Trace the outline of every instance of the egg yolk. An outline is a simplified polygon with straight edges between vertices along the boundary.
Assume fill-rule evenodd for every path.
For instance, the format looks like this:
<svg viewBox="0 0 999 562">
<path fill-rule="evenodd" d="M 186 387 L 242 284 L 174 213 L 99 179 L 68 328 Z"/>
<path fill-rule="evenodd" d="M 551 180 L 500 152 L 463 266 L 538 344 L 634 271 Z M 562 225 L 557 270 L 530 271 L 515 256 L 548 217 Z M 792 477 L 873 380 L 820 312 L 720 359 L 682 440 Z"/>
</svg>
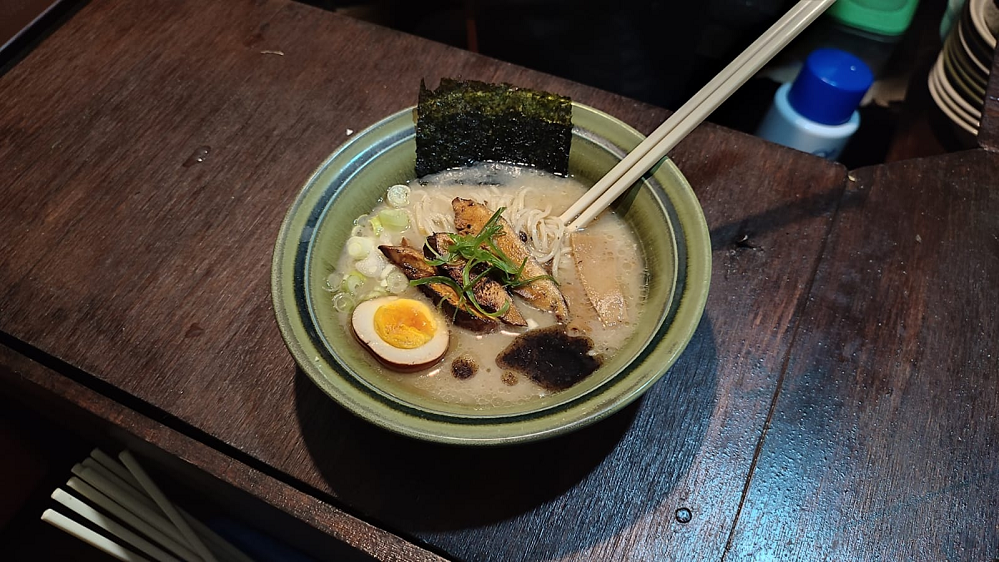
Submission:
<svg viewBox="0 0 999 562">
<path fill-rule="evenodd" d="M 425 305 L 416 301 L 401 299 L 386 304 L 378 308 L 374 314 L 374 326 L 377 333 L 382 340 L 391 346 L 402 349 L 412 349 L 422 346 L 431 340 L 438 329 L 435 322 Z"/>
</svg>

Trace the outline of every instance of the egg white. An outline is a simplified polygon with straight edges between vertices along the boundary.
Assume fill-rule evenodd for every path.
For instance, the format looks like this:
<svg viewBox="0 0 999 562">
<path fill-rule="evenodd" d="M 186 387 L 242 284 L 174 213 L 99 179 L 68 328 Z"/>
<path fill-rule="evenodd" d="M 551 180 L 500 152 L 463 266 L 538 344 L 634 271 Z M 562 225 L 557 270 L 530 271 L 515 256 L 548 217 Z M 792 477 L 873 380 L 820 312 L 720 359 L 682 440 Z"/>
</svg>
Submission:
<svg viewBox="0 0 999 562">
<path fill-rule="evenodd" d="M 436 327 L 436 331 L 430 340 L 421 346 L 410 349 L 398 348 L 383 340 L 376 329 L 374 319 L 376 311 L 386 304 L 401 299 L 396 296 L 386 296 L 365 301 L 357 305 L 351 317 L 351 328 L 356 339 L 382 363 L 393 370 L 404 371 L 414 371 L 424 369 L 440 361 L 447 351 L 450 340 L 448 326 L 445 320 L 432 305 L 426 307 L 428 313 L 433 316 Z"/>
</svg>

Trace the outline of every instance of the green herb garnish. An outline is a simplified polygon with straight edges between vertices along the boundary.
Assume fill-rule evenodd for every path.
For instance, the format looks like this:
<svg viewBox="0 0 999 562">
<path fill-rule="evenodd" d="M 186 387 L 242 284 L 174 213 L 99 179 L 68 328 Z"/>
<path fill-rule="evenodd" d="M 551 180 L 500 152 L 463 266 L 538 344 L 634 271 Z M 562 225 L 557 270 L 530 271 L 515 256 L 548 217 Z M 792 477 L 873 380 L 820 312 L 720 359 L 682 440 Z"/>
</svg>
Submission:
<svg viewBox="0 0 999 562">
<path fill-rule="evenodd" d="M 549 275 L 541 275 L 525 279 L 521 277 L 527 262 L 527 257 L 520 264 L 516 264 L 496 245 L 495 237 L 502 234 L 502 225 L 499 221 L 501 214 L 505 209 L 501 207 L 490 218 L 479 233 L 473 236 L 448 233 L 451 243 L 443 254 L 437 252 L 435 248 L 430 248 L 435 257 L 427 260 L 428 264 L 435 266 L 464 263 L 460 283 L 450 277 L 444 276 L 434 276 L 409 281 L 414 286 L 432 283 L 442 283 L 448 285 L 458 293 L 461 304 L 468 301 L 480 313 L 490 318 L 496 318 L 504 315 L 509 309 L 511 303 L 505 302 L 499 311 L 491 312 L 485 310 L 475 297 L 473 289 L 484 277 L 493 277 L 504 289 L 521 287 L 539 279 L 554 279 Z"/>
</svg>

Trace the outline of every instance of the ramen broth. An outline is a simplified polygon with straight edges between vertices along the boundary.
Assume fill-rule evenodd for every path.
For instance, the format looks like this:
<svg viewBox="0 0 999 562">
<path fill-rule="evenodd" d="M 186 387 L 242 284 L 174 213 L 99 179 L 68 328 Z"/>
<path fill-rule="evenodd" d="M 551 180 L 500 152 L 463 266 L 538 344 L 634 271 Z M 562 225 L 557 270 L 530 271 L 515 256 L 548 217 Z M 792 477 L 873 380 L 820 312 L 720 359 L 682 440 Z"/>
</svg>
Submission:
<svg viewBox="0 0 999 562">
<path fill-rule="evenodd" d="M 389 193 L 372 212 L 355 221 L 354 236 L 373 238 L 375 250 L 360 260 L 345 248 L 328 280 L 344 325 L 351 323 L 350 312 L 359 300 L 388 293 L 431 302 L 418 288 L 407 285 L 400 289 L 399 270 L 380 254 L 377 245 L 401 245 L 403 238 L 422 251 L 427 235 L 437 232 L 454 232 L 452 200 L 457 197 L 475 200 L 493 211 L 505 206 L 504 216 L 518 232 L 526 232 L 529 247 L 538 240 L 543 249 L 531 248 L 546 269 L 552 266 L 551 254 L 556 253 L 557 268 L 551 272 L 567 300 L 572 318 L 566 328 L 570 335 L 585 335 L 593 341 L 593 355 L 611 355 L 623 346 L 635 329 L 645 296 L 647 274 L 639 241 L 627 224 L 615 214 L 607 211 L 586 228 L 586 233 L 610 240 L 608 254 L 587 257 L 606 265 L 606 274 L 616 274 L 627 306 L 625 321 L 605 328 L 587 298 L 575 267 L 567 233 L 558 245 L 554 245 L 560 223 L 555 219 L 587 189 L 577 181 L 527 168 L 492 163 L 431 175 L 409 183 L 408 201 L 402 204 Z M 525 376 L 498 367 L 496 357 L 519 335 L 533 328 L 555 325 L 554 314 L 535 309 L 516 296 L 514 302 L 528 321 L 528 327 L 501 325 L 491 333 L 475 333 L 449 324 L 450 346 L 442 361 L 427 370 L 403 373 L 378 365 L 379 375 L 391 383 L 444 402 L 468 405 L 485 409 L 531 400 L 552 393 Z M 409 227 L 395 230 L 380 220 L 370 220 L 388 208 L 403 212 Z M 459 365 L 476 365 L 475 373 L 463 379 L 453 374 L 452 367 L 457 359 Z M 353 296 L 345 296 L 343 287 L 353 274 Z M 361 283 L 356 270 L 364 269 L 368 275 Z M 538 228 L 540 221 L 550 226 Z M 467 368 L 458 375 L 469 375 Z"/>
</svg>

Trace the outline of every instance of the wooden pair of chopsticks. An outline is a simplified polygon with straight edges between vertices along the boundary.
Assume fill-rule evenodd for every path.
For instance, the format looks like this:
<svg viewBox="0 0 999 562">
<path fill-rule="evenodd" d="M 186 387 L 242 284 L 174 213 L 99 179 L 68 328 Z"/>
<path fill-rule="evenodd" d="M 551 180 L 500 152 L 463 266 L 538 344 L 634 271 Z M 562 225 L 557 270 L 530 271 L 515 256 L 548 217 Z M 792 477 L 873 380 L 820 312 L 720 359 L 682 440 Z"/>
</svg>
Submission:
<svg viewBox="0 0 999 562">
<path fill-rule="evenodd" d="M 572 231 L 585 226 L 655 165 L 691 131 L 803 30 L 824 12 L 836 0 L 801 0 L 691 98 L 560 216 Z"/>
<path fill-rule="evenodd" d="M 57 488 L 51 498 L 111 536 L 107 536 L 52 509 L 45 510 L 41 519 L 120 560 L 128 562 L 146 562 L 151 559 L 161 562 L 191 561 L 218 562 L 251 562 L 250 558 L 182 509 L 172 504 L 130 453 L 122 451 L 119 462 L 96 448 L 87 459 L 73 467 L 67 486 L 75 495 Z"/>
</svg>

